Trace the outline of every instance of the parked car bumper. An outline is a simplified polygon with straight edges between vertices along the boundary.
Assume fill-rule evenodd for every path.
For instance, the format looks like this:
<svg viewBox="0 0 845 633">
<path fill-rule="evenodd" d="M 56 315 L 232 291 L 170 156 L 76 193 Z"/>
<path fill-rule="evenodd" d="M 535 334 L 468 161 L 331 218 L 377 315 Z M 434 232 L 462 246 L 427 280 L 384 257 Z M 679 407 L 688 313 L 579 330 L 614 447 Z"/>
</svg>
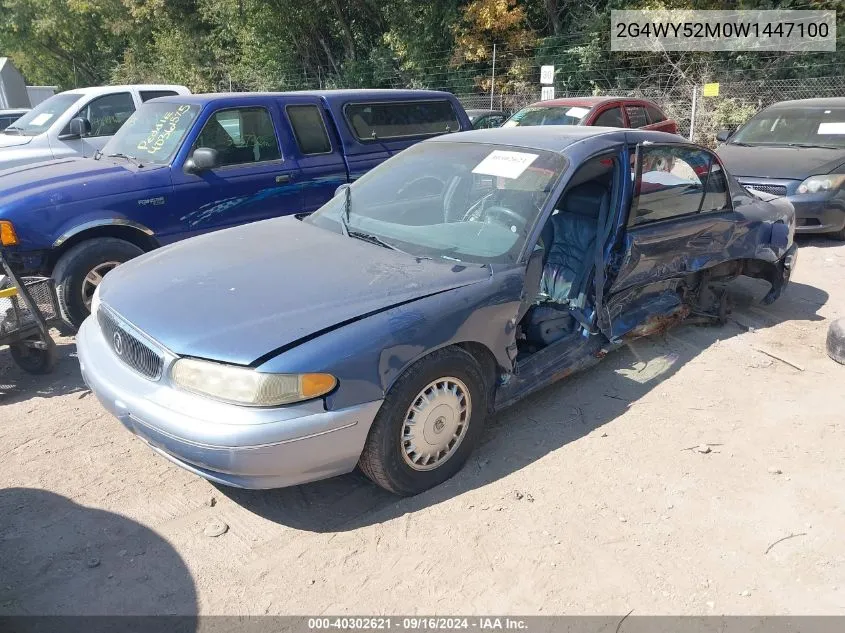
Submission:
<svg viewBox="0 0 845 633">
<path fill-rule="evenodd" d="M 257 489 L 285 487 L 347 473 L 354 469 L 381 401 L 371 402 L 337 411 L 325 411 L 322 400 L 271 409 L 242 407 L 215 401 L 179 390 L 169 385 L 165 375 L 158 381 L 147 380 L 122 363 L 107 344 L 95 318 L 88 317 L 77 334 L 78 353 L 83 379 L 105 408 L 129 430 L 143 440 L 157 452 L 181 467 L 212 481 L 234 487 Z"/>
<path fill-rule="evenodd" d="M 794 206 L 796 218 L 796 233 L 812 234 L 829 233 L 839 231 L 845 228 L 845 192 L 836 192 L 832 194 L 829 192 L 821 193 L 786 196 Z"/>
</svg>

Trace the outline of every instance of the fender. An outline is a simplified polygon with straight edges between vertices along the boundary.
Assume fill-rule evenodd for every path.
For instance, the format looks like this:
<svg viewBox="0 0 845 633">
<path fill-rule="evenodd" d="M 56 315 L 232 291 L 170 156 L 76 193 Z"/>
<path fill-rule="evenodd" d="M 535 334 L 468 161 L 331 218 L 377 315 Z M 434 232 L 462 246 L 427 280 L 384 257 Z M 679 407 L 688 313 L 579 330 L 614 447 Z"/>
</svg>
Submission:
<svg viewBox="0 0 845 633">
<path fill-rule="evenodd" d="M 123 226 L 135 229 L 145 234 L 150 237 L 154 235 L 154 231 L 139 223 L 123 218 L 103 218 L 82 223 L 64 232 L 53 242 L 52 247 L 57 249 L 69 239 L 78 234 L 91 229 L 104 226 Z"/>
</svg>

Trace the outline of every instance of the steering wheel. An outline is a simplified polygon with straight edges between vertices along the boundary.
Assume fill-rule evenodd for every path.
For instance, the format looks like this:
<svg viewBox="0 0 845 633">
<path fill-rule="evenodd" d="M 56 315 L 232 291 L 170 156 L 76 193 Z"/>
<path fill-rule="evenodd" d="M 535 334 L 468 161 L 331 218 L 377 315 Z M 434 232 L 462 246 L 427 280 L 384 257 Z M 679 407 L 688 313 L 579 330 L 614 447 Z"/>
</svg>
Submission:
<svg viewBox="0 0 845 633">
<path fill-rule="evenodd" d="M 495 220 L 499 218 L 499 223 L 509 227 L 515 225 L 517 229 L 521 229 L 525 227 L 527 223 L 526 219 L 521 215 L 512 209 L 498 205 L 494 205 L 482 210 L 482 216 L 484 221 Z"/>
</svg>

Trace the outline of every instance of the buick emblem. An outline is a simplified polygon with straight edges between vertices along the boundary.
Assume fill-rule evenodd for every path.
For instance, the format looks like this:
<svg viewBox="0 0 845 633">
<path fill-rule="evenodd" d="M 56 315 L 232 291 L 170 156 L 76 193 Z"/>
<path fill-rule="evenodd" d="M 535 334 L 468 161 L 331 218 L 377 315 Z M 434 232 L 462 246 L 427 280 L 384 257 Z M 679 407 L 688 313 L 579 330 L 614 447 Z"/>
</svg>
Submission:
<svg viewBox="0 0 845 633">
<path fill-rule="evenodd" d="M 113 344 L 114 350 L 117 355 L 122 355 L 123 349 L 123 341 L 121 336 L 119 332 L 115 332 L 113 335 Z"/>
</svg>

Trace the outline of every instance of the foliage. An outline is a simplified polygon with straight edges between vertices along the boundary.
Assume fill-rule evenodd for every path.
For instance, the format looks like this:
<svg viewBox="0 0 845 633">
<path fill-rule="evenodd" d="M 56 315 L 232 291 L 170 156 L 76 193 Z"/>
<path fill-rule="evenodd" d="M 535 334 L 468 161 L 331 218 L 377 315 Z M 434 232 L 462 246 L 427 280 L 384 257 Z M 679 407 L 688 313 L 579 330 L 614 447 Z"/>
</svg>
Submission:
<svg viewBox="0 0 845 633">
<path fill-rule="evenodd" d="M 540 64 L 555 64 L 557 92 L 601 92 L 655 87 L 668 93 L 677 87 L 707 80 L 774 79 L 837 74 L 845 58 L 845 52 L 801 54 L 743 52 L 735 53 L 612 53 L 609 45 L 610 9 L 690 7 L 691 0 L 481 0 L 167 0 L 0 0 L 0 54 L 9 55 L 31 83 L 71 87 L 104 83 L 152 81 L 185 84 L 193 90 L 276 90 L 324 87 L 421 87 L 445 89 L 460 93 L 490 92 L 494 49 L 496 43 L 496 94 L 536 91 Z M 736 0 L 738 8 L 837 8 L 842 0 Z M 721 0 L 696 0 L 695 8 L 724 8 Z M 839 12 L 839 33 L 845 32 L 845 12 Z"/>
</svg>

